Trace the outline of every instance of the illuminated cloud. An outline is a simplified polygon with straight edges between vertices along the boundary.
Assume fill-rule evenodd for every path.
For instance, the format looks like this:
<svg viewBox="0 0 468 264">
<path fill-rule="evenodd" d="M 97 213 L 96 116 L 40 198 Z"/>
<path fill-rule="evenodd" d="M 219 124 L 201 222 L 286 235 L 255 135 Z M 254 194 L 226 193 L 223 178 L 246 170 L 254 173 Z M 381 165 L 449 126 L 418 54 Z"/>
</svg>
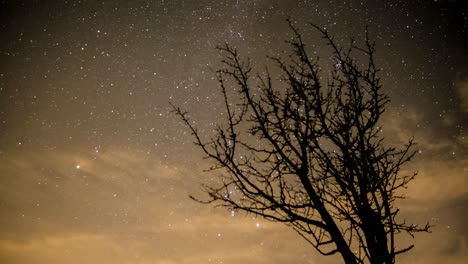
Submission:
<svg viewBox="0 0 468 264">
<path fill-rule="evenodd" d="M 468 111 L 468 77 L 464 77 L 466 78 L 459 79 L 454 82 L 454 87 L 456 91 L 458 94 L 461 104 L 462 110 L 467 113 Z"/>
</svg>

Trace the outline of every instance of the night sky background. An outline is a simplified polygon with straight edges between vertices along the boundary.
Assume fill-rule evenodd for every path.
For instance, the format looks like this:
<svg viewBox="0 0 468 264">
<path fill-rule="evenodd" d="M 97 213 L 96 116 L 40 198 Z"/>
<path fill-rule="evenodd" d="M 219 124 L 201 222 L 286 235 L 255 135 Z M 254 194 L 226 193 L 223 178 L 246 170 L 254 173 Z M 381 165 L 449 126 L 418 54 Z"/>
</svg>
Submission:
<svg viewBox="0 0 468 264">
<path fill-rule="evenodd" d="M 328 29 L 341 44 L 353 36 L 362 42 L 366 25 L 377 44 L 377 60 L 385 90 L 392 100 L 383 117 L 382 123 L 388 142 L 401 143 L 413 136 L 419 144 L 417 157 L 405 170 L 418 171 L 419 175 L 406 191 L 407 199 L 399 204 L 407 221 L 434 224 L 433 233 L 416 235 L 414 249 L 400 258 L 401 263 L 468 263 L 468 228 L 466 224 L 468 212 L 468 137 L 468 11 L 463 0 L 341 1 L 316 0 L 304 1 L 243 0 L 79 1 L 6 1 L 0 1 L 0 262 L 5 264 L 108 263 L 136 264 L 213 263 L 235 264 L 340 263 L 340 259 L 320 256 L 293 231 L 282 225 L 239 213 L 197 204 L 188 198 L 189 194 L 202 195 L 198 186 L 204 182 L 216 182 L 216 175 L 203 173 L 209 165 L 192 142 L 189 132 L 171 111 L 169 101 L 188 110 L 202 133 L 209 136 L 222 115 L 222 99 L 210 67 L 217 68 L 221 57 L 214 46 L 227 42 L 237 47 L 243 56 L 251 57 L 258 70 L 270 64 L 265 56 L 278 54 L 286 48 L 284 41 L 291 36 L 285 20 L 289 16 L 304 35 L 310 49 L 325 62 L 331 57 L 318 34 L 307 23 L 312 22 Z"/>
</svg>

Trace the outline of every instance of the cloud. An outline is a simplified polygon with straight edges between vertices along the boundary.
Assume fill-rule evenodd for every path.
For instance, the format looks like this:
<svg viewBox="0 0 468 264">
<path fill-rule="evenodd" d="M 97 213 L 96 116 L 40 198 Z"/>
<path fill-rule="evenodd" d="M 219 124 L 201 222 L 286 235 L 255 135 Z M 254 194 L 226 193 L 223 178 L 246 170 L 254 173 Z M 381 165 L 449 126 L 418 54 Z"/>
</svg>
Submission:
<svg viewBox="0 0 468 264">
<path fill-rule="evenodd" d="M 454 82 L 454 87 L 456 92 L 457 92 L 461 102 L 461 106 L 463 111 L 466 112 L 468 112 L 468 77 L 464 77 L 466 78 L 459 79 Z"/>
<path fill-rule="evenodd" d="M 101 263 L 109 258 L 114 258 L 122 252 L 120 248 L 107 238 L 99 235 L 80 233 L 72 233 L 70 234 L 65 234 L 49 236 L 43 238 L 31 239 L 25 239 L 21 241 L 13 240 L 0 240 L 0 255 L 2 259 L 2 263 L 58 263 Z M 92 247 L 94 250 L 90 250 Z"/>
<path fill-rule="evenodd" d="M 48 153 L 39 151 L 18 155 L 14 153 L 3 157 L 0 161 L 1 214 L 0 225 L 0 259 L 2 263 L 142 263 L 205 263 L 209 260 L 227 263 L 266 263 L 277 246 L 287 249 L 289 253 L 277 253 L 286 258 L 294 248 L 303 255 L 304 247 L 297 247 L 279 237 L 289 232 L 280 225 L 276 225 L 257 219 L 240 215 L 231 218 L 230 211 L 205 207 L 187 198 L 200 179 L 196 173 L 199 169 L 172 166 L 157 159 L 126 151 L 116 150 L 90 154 L 63 152 Z M 295 243 L 304 243 L 300 238 Z M 290 233 L 286 237 L 296 237 Z"/>
<path fill-rule="evenodd" d="M 203 164 L 186 163 L 172 164 L 154 154 L 150 156 L 121 149 L 116 149 L 95 153 L 53 152 L 34 151 L 27 153 L 10 153 L 0 158 L 0 187 L 1 195 L 0 212 L 3 216 L 0 220 L 0 263 L 118 263 L 159 264 L 191 263 L 269 263 L 275 258 L 275 264 L 296 262 L 305 263 L 339 263 L 336 258 L 321 257 L 303 240 L 287 227 L 240 214 L 232 218 L 229 211 L 200 205 L 188 199 L 188 194 L 195 194 L 199 183 L 209 181 L 212 175 L 202 175 Z M 446 150 L 451 149 L 450 141 L 446 139 L 436 142 L 430 140 L 431 135 L 417 129 L 420 146 L 424 151 L 407 170 L 418 170 L 420 174 L 407 190 L 408 199 L 401 203 L 402 216 L 419 224 L 434 218 L 436 226 L 433 235 L 416 235 L 416 249 L 403 257 L 402 263 L 436 263 L 449 257 L 453 263 L 462 263 L 466 258 L 466 231 L 458 219 L 463 217 L 466 193 L 465 187 L 468 160 L 460 156 L 441 157 Z M 389 135 L 394 130 L 402 134 L 395 134 L 396 143 L 402 141 L 421 118 L 417 113 L 409 113 L 404 120 L 393 119 L 385 126 Z M 434 249 L 429 253 L 423 251 L 429 248 Z"/>
<path fill-rule="evenodd" d="M 11 154 L 0 159 L 0 177 L 1 204 L 0 209 L 2 217 L 0 229 L 6 234 L 13 232 L 27 232 L 33 234 L 37 232 L 52 232 L 52 230 L 94 229 L 104 226 L 118 226 L 122 222 L 131 223 L 140 221 L 143 214 L 152 212 L 169 213 L 182 196 L 186 197 L 188 191 L 182 187 L 189 184 L 189 180 L 180 178 L 186 173 L 183 168 L 174 167 L 164 163 L 159 160 L 132 153 L 121 151 L 110 151 L 96 154 L 89 154 L 33 152 L 19 155 Z M 34 224 L 27 223 L 34 220 Z"/>
</svg>

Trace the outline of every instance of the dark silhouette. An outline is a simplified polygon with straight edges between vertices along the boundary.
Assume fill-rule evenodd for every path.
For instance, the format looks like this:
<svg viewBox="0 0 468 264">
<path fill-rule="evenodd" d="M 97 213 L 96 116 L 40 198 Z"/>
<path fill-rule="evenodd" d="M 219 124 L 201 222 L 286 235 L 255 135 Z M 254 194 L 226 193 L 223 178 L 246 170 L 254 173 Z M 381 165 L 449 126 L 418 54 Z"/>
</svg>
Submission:
<svg viewBox="0 0 468 264">
<path fill-rule="evenodd" d="M 378 75 L 379 70 L 374 63 L 374 43 L 370 41 L 367 33 L 363 47 L 357 46 L 353 40 L 346 50 L 339 46 L 327 31 L 315 25 L 310 25 L 319 32 L 331 50 L 333 66 L 328 76 L 320 77 L 322 73 L 316 59 L 312 59 L 307 52 L 300 32 L 289 22 L 294 37 L 288 42 L 293 51 L 286 62 L 280 58 L 271 58 L 281 71 L 281 77 L 275 81 L 269 73 L 252 77 L 252 69 L 249 60 L 242 60 L 235 49 L 227 44 L 217 49 L 224 54 L 224 68 L 216 72 L 224 100 L 227 120 L 224 126 L 219 125 L 213 138 L 205 142 L 184 111 L 177 107 L 173 108 L 195 136 L 196 143 L 213 162 L 212 170 L 221 169 L 225 171 L 218 186 L 202 185 L 209 196 L 208 200 L 192 199 L 204 203 L 216 202 L 222 206 L 258 215 L 270 220 L 284 223 L 291 227 L 323 255 L 340 254 L 345 263 L 395 263 L 395 256 L 409 250 L 414 246 L 396 247 L 395 235 L 404 232 L 412 236 L 414 232 L 429 231 L 429 224 L 422 227 L 406 223 L 397 217 L 399 210 L 395 205 L 396 200 L 403 198 L 401 191 L 417 174 L 404 175 L 399 172 L 401 167 L 415 156 L 413 139 L 400 148 L 389 147 L 384 142 L 379 121 L 389 100 L 387 95 L 383 94 Z M 231 99 L 228 87 L 229 80 L 233 80 L 239 96 Z M 365 57 L 365 63 L 353 56 Z"/>
</svg>

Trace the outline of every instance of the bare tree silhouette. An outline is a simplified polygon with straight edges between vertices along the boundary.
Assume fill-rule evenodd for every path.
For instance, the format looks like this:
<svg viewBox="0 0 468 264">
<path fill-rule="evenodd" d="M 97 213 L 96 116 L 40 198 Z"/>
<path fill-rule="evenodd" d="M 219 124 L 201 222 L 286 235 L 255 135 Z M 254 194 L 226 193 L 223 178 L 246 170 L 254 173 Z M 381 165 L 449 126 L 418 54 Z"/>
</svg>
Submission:
<svg viewBox="0 0 468 264">
<path fill-rule="evenodd" d="M 402 198 L 400 190 L 406 187 L 416 174 L 407 175 L 400 173 L 400 168 L 412 159 L 415 153 L 413 139 L 400 148 L 389 147 L 384 142 L 379 121 L 389 100 L 388 96 L 382 93 L 381 85 L 374 59 L 375 44 L 370 40 L 367 32 L 364 46 L 358 46 L 353 40 L 347 49 L 341 47 L 327 31 L 314 24 L 310 25 L 319 32 L 332 52 L 332 61 L 335 65 L 327 77 L 322 78 L 317 59 L 310 58 L 301 33 L 288 21 L 294 37 L 288 42 L 292 50 L 287 62 L 277 57 L 271 59 L 279 68 L 282 74 L 276 81 L 269 73 L 253 76 L 250 61 L 241 59 L 236 49 L 227 44 L 217 49 L 224 54 L 223 63 L 224 67 L 216 72 L 224 100 L 227 122 L 218 126 L 215 135 L 205 142 L 186 112 L 175 106 L 174 110 L 194 135 L 196 143 L 214 164 L 211 170 L 223 169 L 225 173 L 221 176 L 219 186 L 203 185 L 204 190 L 210 197 L 206 200 L 190 197 L 198 202 L 211 203 L 254 214 L 273 221 L 282 222 L 293 228 L 319 252 L 324 255 L 340 254 L 345 263 L 395 263 L 395 256 L 411 249 L 413 245 L 400 248 L 396 247 L 395 236 L 403 232 L 412 236 L 416 232 L 428 232 L 431 227 L 427 224 L 423 227 L 406 223 L 397 217 L 399 211 L 394 202 Z M 354 58 L 355 54 L 366 56 L 365 63 Z M 232 85 L 238 96 L 231 99 Z"/>
</svg>

